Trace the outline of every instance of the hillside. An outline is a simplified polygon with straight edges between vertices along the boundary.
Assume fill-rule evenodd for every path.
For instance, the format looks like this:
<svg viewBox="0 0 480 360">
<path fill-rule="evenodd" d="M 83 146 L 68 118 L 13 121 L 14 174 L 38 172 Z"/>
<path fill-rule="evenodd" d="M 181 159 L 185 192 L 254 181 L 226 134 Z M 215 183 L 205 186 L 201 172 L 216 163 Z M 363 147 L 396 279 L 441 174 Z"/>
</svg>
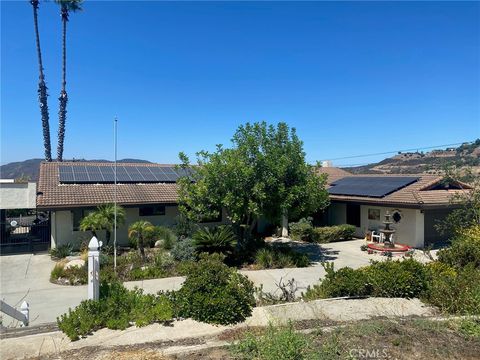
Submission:
<svg viewBox="0 0 480 360">
<path fill-rule="evenodd" d="M 14 179 L 25 178 L 34 181 L 38 181 L 40 163 L 44 160 L 42 159 L 30 159 L 20 162 L 14 162 L 10 163 L 0 166 L 0 179 Z M 137 159 L 122 159 L 117 161 L 120 163 L 123 162 L 131 162 L 150 163 L 150 161 L 143 160 Z M 108 160 L 95 160 L 75 159 L 76 162 L 112 162 Z"/>
<path fill-rule="evenodd" d="M 471 167 L 476 173 L 480 173 L 480 138 L 473 142 L 464 144 L 456 148 L 449 148 L 441 150 L 434 150 L 426 153 L 420 152 L 399 153 L 392 157 L 383 160 L 379 162 L 361 166 L 343 168 L 343 169 L 355 174 L 418 174 L 422 173 L 435 174 L 442 172 L 446 165 L 454 165 L 459 168 Z"/>
</svg>

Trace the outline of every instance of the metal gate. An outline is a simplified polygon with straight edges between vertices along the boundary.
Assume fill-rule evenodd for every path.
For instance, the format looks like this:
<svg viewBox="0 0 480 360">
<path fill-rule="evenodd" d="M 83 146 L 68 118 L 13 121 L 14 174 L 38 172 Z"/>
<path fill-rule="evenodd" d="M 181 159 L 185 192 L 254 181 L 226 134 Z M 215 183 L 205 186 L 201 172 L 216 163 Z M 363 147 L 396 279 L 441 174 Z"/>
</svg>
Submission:
<svg viewBox="0 0 480 360">
<path fill-rule="evenodd" d="M 50 221 L 49 217 L 25 216 L 26 217 L 14 218 L 6 218 L 5 221 L 0 223 L 0 232 L 1 236 L 0 241 L 0 252 L 3 256 L 5 254 L 22 253 L 47 251 L 50 247 Z"/>
</svg>

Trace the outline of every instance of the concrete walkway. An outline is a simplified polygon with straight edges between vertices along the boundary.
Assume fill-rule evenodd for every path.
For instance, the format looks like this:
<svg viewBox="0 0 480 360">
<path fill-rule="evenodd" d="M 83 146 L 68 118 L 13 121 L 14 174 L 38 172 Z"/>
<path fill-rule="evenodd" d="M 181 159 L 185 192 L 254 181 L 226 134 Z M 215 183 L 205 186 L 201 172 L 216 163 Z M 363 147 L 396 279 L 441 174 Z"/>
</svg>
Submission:
<svg viewBox="0 0 480 360">
<path fill-rule="evenodd" d="M 0 256 L 1 279 L 0 288 L 0 298 L 13 306 L 19 306 L 24 299 L 30 304 L 30 311 L 31 326 L 55 321 L 57 317 L 80 303 L 87 295 L 87 286 L 65 286 L 53 284 L 49 282 L 50 273 L 55 264 L 48 254 L 27 254 L 23 255 Z M 378 255 L 369 255 L 359 250 L 363 240 L 354 240 L 352 241 L 327 244 L 321 247 L 313 244 L 304 244 L 300 245 L 302 251 L 309 253 L 316 261 L 313 266 L 302 268 L 249 271 L 241 271 L 246 275 L 258 286 L 263 285 L 264 292 L 274 292 L 278 290 L 275 284 L 282 280 L 295 279 L 299 287 L 297 295 L 304 291 L 310 285 L 316 284 L 326 273 L 320 264 L 321 260 L 334 262 L 336 268 L 347 266 L 357 268 L 368 264 L 371 259 L 381 260 L 385 258 Z M 124 284 L 129 288 L 139 287 L 150 293 L 155 293 L 161 290 L 172 290 L 179 289 L 183 281 L 182 277 L 167 278 L 128 282 Z M 16 322 L 4 315 L 2 320 L 4 326 L 14 326 Z"/>
</svg>

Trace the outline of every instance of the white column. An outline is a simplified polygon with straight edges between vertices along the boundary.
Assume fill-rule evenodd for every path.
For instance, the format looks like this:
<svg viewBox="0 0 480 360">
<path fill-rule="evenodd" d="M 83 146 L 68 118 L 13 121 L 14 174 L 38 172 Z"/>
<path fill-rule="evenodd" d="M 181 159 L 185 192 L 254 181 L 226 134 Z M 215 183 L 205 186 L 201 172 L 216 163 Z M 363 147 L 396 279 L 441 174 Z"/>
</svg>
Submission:
<svg viewBox="0 0 480 360">
<path fill-rule="evenodd" d="M 97 238 L 94 236 L 90 241 L 88 247 L 89 247 L 88 258 L 88 299 L 99 300 L 99 271 L 100 269 L 99 258 L 101 242 L 99 243 Z"/>
<path fill-rule="evenodd" d="M 23 321 L 23 326 L 28 326 L 29 322 L 29 304 L 25 301 L 23 301 L 20 307 L 20 311 L 25 317 L 25 321 Z"/>
<path fill-rule="evenodd" d="M 284 211 L 284 213 L 282 215 L 282 237 L 288 237 L 288 215 L 286 211 Z"/>
</svg>

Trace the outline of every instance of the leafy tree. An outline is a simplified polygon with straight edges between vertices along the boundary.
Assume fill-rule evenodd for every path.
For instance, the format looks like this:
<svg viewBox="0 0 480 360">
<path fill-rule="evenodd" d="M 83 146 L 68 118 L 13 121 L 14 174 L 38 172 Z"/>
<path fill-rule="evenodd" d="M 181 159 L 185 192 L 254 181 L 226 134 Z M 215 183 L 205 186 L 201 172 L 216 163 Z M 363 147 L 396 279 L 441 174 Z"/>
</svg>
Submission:
<svg viewBox="0 0 480 360">
<path fill-rule="evenodd" d="M 38 14 L 39 0 L 30 0 L 33 10 L 34 23 L 34 27 L 36 43 L 37 57 L 39 69 L 38 96 L 41 114 L 42 125 L 44 146 L 45 160 L 50 161 L 52 160 L 51 151 L 50 132 L 49 123 L 49 113 L 47 101 L 48 96 L 46 83 L 45 82 L 45 78 L 41 51 L 40 38 L 38 24 Z"/>
<path fill-rule="evenodd" d="M 325 177 L 315 175 L 314 168 L 306 163 L 302 142 L 298 137 L 294 128 L 290 129 L 286 123 L 280 123 L 275 126 L 262 122 L 240 126 L 232 138 L 232 148 L 225 148 L 219 145 L 213 153 L 202 151 L 197 154 L 197 165 L 193 170 L 185 154 L 179 153 L 183 168 L 190 171 L 190 176 L 180 179 L 179 188 L 180 210 L 190 218 L 198 221 L 205 217 L 217 217 L 223 209 L 243 241 L 249 240 L 260 216 L 264 216 L 273 223 L 278 223 L 283 215 L 296 218 L 310 214 L 328 205 L 328 195 L 325 189 Z"/>
<path fill-rule="evenodd" d="M 97 210 L 89 214 L 82 219 L 80 225 L 80 230 L 85 231 L 91 230 L 95 236 L 95 232 L 99 230 L 106 230 L 106 245 L 109 245 L 111 237 L 111 233 L 113 232 L 115 223 L 115 204 L 105 204 L 97 207 Z M 117 217 L 117 226 L 125 223 L 125 211 L 122 207 L 118 206 L 116 207 Z"/>
<path fill-rule="evenodd" d="M 130 239 L 136 242 L 141 257 L 145 263 L 146 258 L 144 249 L 148 242 L 150 238 L 155 235 L 155 226 L 150 223 L 151 222 L 141 220 L 134 223 L 129 227 L 128 231 L 128 235 Z"/>
<path fill-rule="evenodd" d="M 60 7 L 62 23 L 62 85 L 59 100 L 59 122 L 58 135 L 57 158 L 58 162 L 63 160 L 64 141 L 66 116 L 67 111 L 66 110 L 68 100 L 68 96 L 66 90 L 66 46 L 67 24 L 71 11 L 72 13 L 83 9 L 81 7 L 83 0 L 54 0 Z"/>
</svg>

